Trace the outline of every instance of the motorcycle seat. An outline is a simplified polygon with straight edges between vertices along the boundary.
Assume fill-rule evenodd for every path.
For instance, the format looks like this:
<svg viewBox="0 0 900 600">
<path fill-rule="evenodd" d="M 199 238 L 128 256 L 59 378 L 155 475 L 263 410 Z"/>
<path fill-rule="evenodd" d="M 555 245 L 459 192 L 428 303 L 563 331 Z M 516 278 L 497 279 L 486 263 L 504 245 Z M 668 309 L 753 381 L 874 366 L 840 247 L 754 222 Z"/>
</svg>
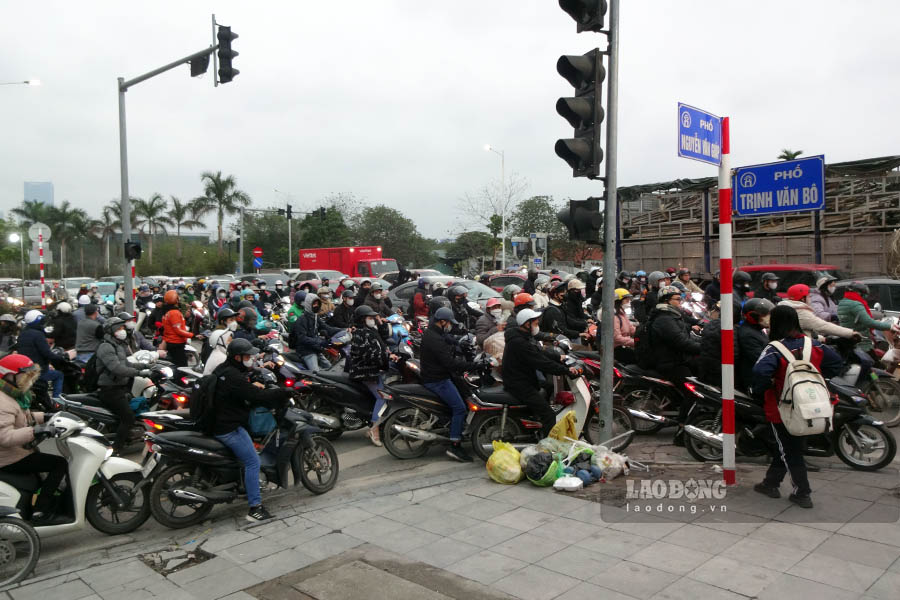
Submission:
<svg viewBox="0 0 900 600">
<path fill-rule="evenodd" d="M 16 489 L 27 492 L 33 492 L 39 489 L 41 485 L 41 479 L 36 473 L 22 474 L 9 473 L 0 470 L 0 482 L 6 483 Z"/>
<path fill-rule="evenodd" d="M 77 402 L 88 406 L 103 407 L 97 395 L 90 393 L 84 394 L 67 394 L 63 396 L 64 400 Z"/>
<path fill-rule="evenodd" d="M 569 353 L 573 356 L 577 358 L 596 360 L 600 360 L 603 358 L 599 352 L 593 351 L 574 350 Z"/>
<path fill-rule="evenodd" d="M 423 385 L 412 383 L 410 384 L 398 384 L 390 386 L 390 391 L 400 395 L 408 395 L 417 396 L 435 399 L 439 399 L 438 396 Z"/>
<path fill-rule="evenodd" d="M 661 374 L 651 369 L 644 369 L 640 367 L 636 364 L 633 364 L 624 366 L 624 370 L 630 374 L 637 376 L 651 377 L 658 379 L 665 379 Z"/>
<path fill-rule="evenodd" d="M 491 404 L 497 404 L 518 405 L 522 403 L 515 398 L 515 397 L 500 386 L 494 386 L 496 387 L 485 388 L 478 391 L 478 396 L 483 402 Z"/>
<path fill-rule="evenodd" d="M 217 452 L 230 452 L 227 446 L 213 437 L 204 435 L 200 432 L 194 431 L 170 431 L 157 434 L 158 437 L 164 440 L 168 440 L 183 444 L 197 448 Z"/>
</svg>

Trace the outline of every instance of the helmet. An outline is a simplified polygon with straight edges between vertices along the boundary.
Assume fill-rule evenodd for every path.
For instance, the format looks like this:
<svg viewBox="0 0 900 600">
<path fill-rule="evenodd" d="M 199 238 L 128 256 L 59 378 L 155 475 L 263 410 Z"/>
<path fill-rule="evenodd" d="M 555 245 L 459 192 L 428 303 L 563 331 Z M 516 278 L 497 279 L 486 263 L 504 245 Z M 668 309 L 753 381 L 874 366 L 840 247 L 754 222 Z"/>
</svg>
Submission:
<svg viewBox="0 0 900 600">
<path fill-rule="evenodd" d="M 751 281 L 751 276 L 747 272 L 739 270 L 734 273 L 733 278 L 733 283 L 734 287 L 741 290 L 745 290 L 749 289 Z"/>
<path fill-rule="evenodd" d="M 664 286 L 659 290 L 658 297 L 659 302 L 663 303 L 670 299 L 671 297 L 676 296 L 681 296 L 681 291 L 677 287 L 669 285 L 670 286 Z"/>
<path fill-rule="evenodd" d="M 303 303 L 307 295 L 307 292 L 302 290 L 295 293 L 293 297 L 293 301 L 296 306 L 302 306 Z"/>
<path fill-rule="evenodd" d="M 380 291 L 384 289 L 382 283 L 378 281 L 374 281 L 376 282 L 372 282 L 371 286 L 370 291 L 374 292 L 376 291 Z"/>
<path fill-rule="evenodd" d="M 521 292 L 514 297 L 514 303 L 515 307 L 526 306 L 533 307 L 535 304 L 534 300 L 531 294 L 525 292 Z"/>
<path fill-rule="evenodd" d="M 449 288 L 446 294 L 451 301 L 452 302 L 455 298 L 466 295 L 468 293 L 468 289 L 464 285 L 455 284 Z"/>
<path fill-rule="evenodd" d="M 79 296 L 78 301 L 79 306 L 83 306 L 91 303 L 91 298 L 87 295 L 83 295 Z"/>
<path fill-rule="evenodd" d="M 446 307 L 442 307 L 435 312 L 433 316 L 433 321 L 444 320 L 451 322 L 453 324 L 459 324 L 455 317 L 451 309 Z"/>
<path fill-rule="evenodd" d="M 676 274 L 676 269 L 672 267 L 670 267 L 666 269 L 666 273 L 670 275 L 671 276 Z"/>
<path fill-rule="evenodd" d="M 251 288 L 245 288 L 241 293 L 241 297 L 253 296 L 255 294 Z"/>
<path fill-rule="evenodd" d="M 16 323 L 16 321 L 15 317 L 10 314 L 6 314 L 0 315 L 0 322 L 10 322 L 14 324 Z"/>
<path fill-rule="evenodd" d="M 16 374 L 34 370 L 40 368 L 30 358 L 22 354 L 9 354 L 0 359 L 0 377 L 10 374 Z"/>
<path fill-rule="evenodd" d="M 561 293 L 565 292 L 567 287 L 565 283 L 561 281 L 555 281 L 551 283 L 548 295 L 552 297 Z"/>
<path fill-rule="evenodd" d="M 420 289 L 425 289 L 427 285 L 427 281 L 423 278 L 419 278 L 417 283 L 417 287 Z"/>
<path fill-rule="evenodd" d="M 30 324 L 39 322 L 43 319 L 44 315 L 40 311 L 36 310 L 30 310 L 24 315 L 24 320 L 25 324 Z"/>
<path fill-rule="evenodd" d="M 495 298 L 489 298 L 486 303 L 486 309 L 490 309 L 495 306 L 500 306 L 501 302 L 499 298 L 493 297 Z"/>
<path fill-rule="evenodd" d="M 634 274 L 629 271 L 625 270 L 627 271 L 622 271 L 618 277 L 622 280 L 629 279 L 629 280 L 634 277 Z"/>
<path fill-rule="evenodd" d="M 509 284 L 503 288 L 502 293 L 503 298 L 508 301 L 513 301 L 515 295 L 521 292 L 522 290 L 520 286 L 513 284 Z"/>
<path fill-rule="evenodd" d="M 283 285 L 283 281 L 279 279 L 280 280 L 276 280 L 275 283 L 276 286 L 281 285 Z"/>
<path fill-rule="evenodd" d="M 762 317 L 770 314 L 775 305 L 772 302 L 763 298 L 752 298 L 743 304 L 742 313 L 744 320 L 751 324 L 759 325 Z"/>
<path fill-rule="evenodd" d="M 244 355 L 255 356 L 260 353 L 252 344 L 250 341 L 243 338 L 235 338 L 227 345 L 227 355 L 231 357 L 239 355 Z"/>
<path fill-rule="evenodd" d="M 368 305 L 364 304 L 354 309 L 354 319 L 360 320 L 366 317 L 375 317 L 378 313 Z"/>
<path fill-rule="evenodd" d="M 676 281 L 672 283 L 672 287 L 676 287 L 681 293 L 685 293 L 687 291 L 685 286 L 684 285 L 681 281 Z"/>
<path fill-rule="evenodd" d="M 62 302 L 57 305 L 57 309 L 59 312 L 66 313 L 71 313 L 72 311 L 72 305 L 67 302 Z"/>
<path fill-rule="evenodd" d="M 103 325 L 105 332 L 111 333 L 119 327 L 124 325 L 125 321 L 117 317 L 110 317 Z"/>
<path fill-rule="evenodd" d="M 225 320 L 236 316 L 235 312 L 229 308 L 223 306 L 218 312 L 215 319 L 219 322 L 223 322 Z"/>
<path fill-rule="evenodd" d="M 352 289 L 345 289 L 342 293 L 342 297 L 345 298 L 355 298 L 356 294 Z"/>
<path fill-rule="evenodd" d="M 763 282 L 768 281 L 779 281 L 779 277 L 778 277 L 773 273 L 771 272 L 767 272 L 762 275 L 761 279 Z"/>
<path fill-rule="evenodd" d="M 637 277 L 644 277 L 647 275 L 645 271 L 641 270 L 639 270 L 635 272 L 634 276 Z"/>
<path fill-rule="evenodd" d="M 686 274 L 690 275 L 691 271 L 687 268 L 682 268 L 678 270 L 677 274 L 679 277 L 685 274 Z"/>
<path fill-rule="evenodd" d="M 869 290 L 868 286 L 864 283 L 859 281 L 853 281 L 849 286 L 849 290 L 858 293 L 862 295 L 869 295 Z"/>
<path fill-rule="evenodd" d="M 331 294 L 332 291 L 329 286 L 322 286 L 317 290 L 317 294 L 318 296 L 322 296 L 324 294 Z"/>
<path fill-rule="evenodd" d="M 442 282 L 438 281 L 433 284 L 432 289 L 435 290 L 443 289 L 445 286 Z"/>
<path fill-rule="evenodd" d="M 352 288 L 356 287 L 356 283 L 353 279 L 346 278 L 341 281 L 341 285 L 346 289 Z"/>
<path fill-rule="evenodd" d="M 526 308 L 518 313 L 516 316 L 516 321 L 517 325 L 521 326 L 530 321 L 541 317 L 541 314 L 533 310 Z"/>
<path fill-rule="evenodd" d="M 656 287 L 660 281 L 668 277 L 667 274 L 660 271 L 653 271 L 648 277 L 648 282 L 651 287 Z"/>
<path fill-rule="evenodd" d="M 617 301 L 621 301 L 624 299 L 633 297 L 631 293 L 626 289 L 622 288 L 618 288 L 614 291 Z"/>
<path fill-rule="evenodd" d="M 135 319 L 134 315 L 130 313 L 124 311 L 117 314 L 116 313 L 116 317 L 120 319 L 124 322 L 127 322 Z"/>
<path fill-rule="evenodd" d="M 550 281 L 549 275 L 541 274 L 536 278 L 535 283 L 535 288 L 542 290 L 549 285 Z"/>
<path fill-rule="evenodd" d="M 246 324 L 254 324 L 257 320 L 257 313 L 253 308 L 249 307 L 241 307 L 237 313 L 237 318 L 238 322 Z"/>
<path fill-rule="evenodd" d="M 150 286 L 148 284 L 144 283 L 145 284 L 141 284 L 139 288 L 139 291 L 148 291 L 150 290 Z"/>
<path fill-rule="evenodd" d="M 568 279 L 567 286 L 567 290 L 582 290 L 586 288 L 585 283 L 576 277 Z"/>
<path fill-rule="evenodd" d="M 796 284 L 789 287 L 787 291 L 787 295 L 790 300 L 798 301 L 808 296 L 810 289 L 808 285 L 802 284 Z"/>
<path fill-rule="evenodd" d="M 836 277 L 830 275 L 826 275 L 819 278 L 816 282 L 816 288 L 822 289 L 831 283 L 838 280 Z"/>
<path fill-rule="evenodd" d="M 174 290 L 170 290 L 165 293 L 164 298 L 164 304 L 178 304 L 178 293 Z"/>
</svg>

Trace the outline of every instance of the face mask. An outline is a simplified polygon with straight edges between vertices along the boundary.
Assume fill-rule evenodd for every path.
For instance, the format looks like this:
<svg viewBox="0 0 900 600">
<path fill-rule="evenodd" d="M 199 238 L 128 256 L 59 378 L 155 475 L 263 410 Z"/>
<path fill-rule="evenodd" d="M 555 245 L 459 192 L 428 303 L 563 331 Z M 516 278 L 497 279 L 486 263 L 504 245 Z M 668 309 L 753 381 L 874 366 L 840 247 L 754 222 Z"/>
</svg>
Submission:
<svg viewBox="0 0 900 600">
<path fill-rule="evenodd" d="M 130 321 L 125 324 L 126 329 L 130 331 L 135 329 L 136 327 L 136 323 L 132 321 Z"/>
<path fill-rule="evenodd" d="M 367 327 L 373 328 L 376 326 L 375 323 L 375 319 L 373 318 L 366 318 L 365 323 Z"/>
<path fill-rule="evenodd" d="M 827 288 L 827 291 L 829 295 L 833 295 L 836 289 L 836 286 L 832 285 Z"/>
<path fill-rule="evenodd" d="M 444 326 L 444 330 L 447 334 L 448 333 L 452 330 L 452 324 L 449 323 Z"/>
<path fill-rule="evenodd" d="M 374 292 L 373 294 L 373 298 L 377 299 L 381 299 L 382 295 L 381 292 Z"/>
<path fill-rule="evenodd" d="M 275 289 L 280 291 L 281 289 L 282 291 L 283 287 L 282 285 L 277 285 L 276 284 Z"/>
<path fill-rule="evenodd" d="M 218 296 L 220 299 L 224 299 L 226 298 L 226 294 L 225 293 L 222 293 L 218 294 Z"/>
<path fill-rule="evenodd" d="M 353 306 L 354 304 L 354 299 L 352 298 L 346 298 L 345 301 L 344 300 L 346 306 Z"/>
<path fill-rule="evenodd" d="M 118 330 L 114 332 L 114 337 L 119 340 L 123 340 L 125 339 L 127 335 L 127 331 L 123 329 Z"/>
<path fill-rule="evenodd" d="M 768 288 L 771 290 L 776 290 L 778 286 L 778 283 L 776 282 L 771 282 L 768 284 Z"/>
<path fill-rule="evenodd" d="M 253 359 L 248 357 L 248 358 L 243 359 L 242 364 L 247 368 L 251 368 L 253 365 Z"/>
<path fill-rule="evenodd" d="M 531 330 L 531 334 L 534 336 L 535 336 L 539 333 L 540 329 L 538 324 L 536 324 L 532 326 Z"/>
<path fill-rule="evenodd" d="M 499 310 L 494 310 L 490 311 L 490 313 L 493 317 L 495 320 L 499 320 L 501 316 L 502 312 L 502 310 L 497 309 Z"/>
<path fill-rule="evenodd" d="M 324 294 L 320 297 L 324 300 L 329 300 L 331 297 L 331 295 L 329 294 Z"/>
<path fill-rule="evenodd" d="M 238 327 L 238 323 L 235 321 L 231 321 L 227 323 L 226 329 L 229 331 L 236 331 Z"/>
<path fill-rule="evenodd" d="M 629 305 L 627 305 L 624 309 L 625 314 L 630 317 L 633 313 L 632 307 Z"/>
</svg>

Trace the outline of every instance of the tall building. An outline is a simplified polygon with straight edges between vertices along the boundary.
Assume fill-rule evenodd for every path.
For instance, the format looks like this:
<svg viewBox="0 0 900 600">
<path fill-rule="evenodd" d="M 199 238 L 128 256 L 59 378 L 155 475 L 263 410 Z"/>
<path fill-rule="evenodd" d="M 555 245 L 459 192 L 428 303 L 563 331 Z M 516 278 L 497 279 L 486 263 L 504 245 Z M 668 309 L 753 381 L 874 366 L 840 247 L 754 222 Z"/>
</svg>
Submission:
<svg viewBox="0 0 900 600">
<path fill-rule="evenodd" d="M 24 200 L 36 201 L 49 206 L 54 206 L 54 190 L 52 182 L 26 182 L 24 184 Z"/>
</svg>

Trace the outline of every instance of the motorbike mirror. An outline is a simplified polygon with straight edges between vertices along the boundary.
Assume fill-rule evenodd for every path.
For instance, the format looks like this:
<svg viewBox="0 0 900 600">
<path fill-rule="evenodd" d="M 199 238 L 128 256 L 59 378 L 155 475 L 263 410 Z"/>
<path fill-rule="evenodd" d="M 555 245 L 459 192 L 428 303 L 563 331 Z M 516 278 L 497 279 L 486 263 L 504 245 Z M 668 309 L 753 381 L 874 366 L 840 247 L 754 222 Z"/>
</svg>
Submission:
<svg viewBox="0 0 900 600">
<path fill-rule="evenodd" d="M 156 307 L 155 303 L 153 302 L 148 302 L 145 306 L 149 309 L 155 309 Z"/>
<path fill-rule="evenodd" d="M 882 306 L 880 302 L 876 302 L 872 307 L 873 310 L 877 312 L 882 312 Z"/>
<path fill-rule="evenodd" d="M 703 299 L 703 294 L 698 292 L 693 292 L 691 295 L 692 300 L 695 302 L 701 302 Z"/>
</svg>

